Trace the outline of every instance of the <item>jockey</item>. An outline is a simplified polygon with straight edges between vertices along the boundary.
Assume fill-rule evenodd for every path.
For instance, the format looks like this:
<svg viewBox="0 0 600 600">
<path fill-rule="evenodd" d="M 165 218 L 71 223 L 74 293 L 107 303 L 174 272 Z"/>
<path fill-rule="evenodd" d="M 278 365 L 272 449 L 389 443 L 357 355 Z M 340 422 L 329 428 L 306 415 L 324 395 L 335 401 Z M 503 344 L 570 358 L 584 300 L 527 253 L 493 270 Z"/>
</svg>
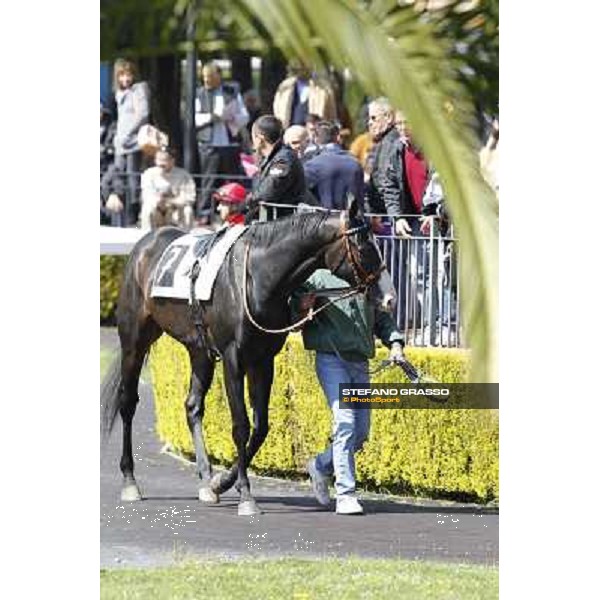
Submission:
<svg viewBox="0 0 600 600">
<path fill-rule="evenodd" d="M 239 224 L 244 224 L 244 210 L 246 206 L 246 199 L 247 191 L 240 183 L 229 183 L 220 187 L 214 194 L 214 199 L 218 204 L 217 209 L 224 225 L 229 226 Z"/>
</svg>

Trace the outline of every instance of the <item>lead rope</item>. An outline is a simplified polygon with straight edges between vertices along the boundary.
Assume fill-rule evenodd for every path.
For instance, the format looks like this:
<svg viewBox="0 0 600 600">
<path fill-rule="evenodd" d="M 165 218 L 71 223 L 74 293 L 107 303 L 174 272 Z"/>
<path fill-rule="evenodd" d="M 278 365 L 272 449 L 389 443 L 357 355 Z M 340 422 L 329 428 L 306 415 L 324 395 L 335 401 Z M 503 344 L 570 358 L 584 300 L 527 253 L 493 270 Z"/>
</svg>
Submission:
<svg viewBox="0 0 600 600">
<path fill-rule="evenodd" d="M 287 327 L 279 329 L 270 329 L 263 327 L 256 322 L 251 313 L 248 305 L 247 292 L 247 266 L 250 248 L 249 242 L 246 246 L 243 269 L 243 300 L 245 312 L 251 323 L 258 329 L 266 333 L 277 334 L 288 333 L 296 329 L 305 323 L 312 320 L 315 316 L 329 306 L 340 300 L 354 296 L 361 292 L 360 288 L 352 288 L 346 293 L 333 300 L 329 300 L 326 304 L 316 309 L 310 308 L 307 316 L 295 323 Z"/>
<path fill-rule="evenodd" d="M 190 289 L 190 310 L 193 322 L 197 332 L 199 340 L 204 348 L 205 348 L 210 359 L 214 361 L 220 361 L 221 357 L 219 352 L 215 346 L 211 344 L 208 329 L 204 322 L 204 309 L 201 302 L 196 299 L 195 290 L 195 285 L 200 272 L 200 262 L 197 258 L 192 267 L 190 275 L 191 288 Z"/>
<path fill-rule="evenodd" d="M 401 368 L 409 380 L 412 384 L 427 383 L 440 383 L 435 380 L 421 373 L 403 354 L 403 360 L 400 362 L 395 362 L 389 359 L 385 359 L 380 361 L 379 365 L 372 370 L 367 367 L 367 374 L 370 376 L 374 375 L 392 366 L 397 366 Z M 351 362 L 343 358 L 335 344 L 326 327 L 323 327 L 323 331 L 328 340 L 338 359 L 343 363 L 347 363 Z"/>
<path fill-rule="evenodd" d="M 270 329 L 263 327 L 255 321 L 251 313 L 248 305 L 247 292 L 247 266 L 250 248 L 249 242 L 246 246 L 243 269 L 243 290 L 242 290 L 245 313 L 252 324 L 258 329 L 266 333 L 277 334 L 288 333 L 296 329 L 305 323 L 314 319 L 322 311 L 329 306 L 340 300 L 354 296 L 361 292 L 361 288 L 351 288 L 347 293 L 339 295 L 336 299 L 330 300 L 325 304 L 315 310 L 311 307 L 306 317 L 287 327 L 279 329 Z M 435 381 L 425 377 L 404 357 L 404 361 L 398 364 L 402 369 L 412 383 L 420 383 L 424 381 L 428 381 L 433 384 Z M 381 360 L 380 366 L 373 370 L 368 372 L 369 375 L 373 375 L 392 365 L 392 361 L 388 360 Z M 346 362 L 340 355 L 332 340 L 330 340 L 335 353 L 341 361 Z"/>
<path fill-rule="evenodd" d="M 412 384 L 429 383 L 439 383 L 439 382 L 430 377 L 424 375 L 405 357 L 401 362 L 395 362 L 389 359 L 385 359 L 381 360 L 378 366 L 371 370 L 372 369 L 367 368 L 367 374 L 370 376 L 375 375 L 388 368 L 394 366 L 400 367 Z M 332 345 L 334 351 L 339 360 L 345 363 L 350 362 L 343 359 L 332 342 Z M 327 333 L 328 338 L 331 339 Z"/>
</svg>

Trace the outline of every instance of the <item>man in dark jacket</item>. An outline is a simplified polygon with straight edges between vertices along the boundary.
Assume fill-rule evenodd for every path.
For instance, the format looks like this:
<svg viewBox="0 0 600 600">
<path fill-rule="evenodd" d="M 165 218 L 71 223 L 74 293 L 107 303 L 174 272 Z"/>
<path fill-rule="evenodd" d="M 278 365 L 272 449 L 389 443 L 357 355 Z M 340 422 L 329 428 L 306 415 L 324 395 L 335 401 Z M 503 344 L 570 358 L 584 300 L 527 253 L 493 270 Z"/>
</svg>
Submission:
<svg viewBox="0 0 600 600">
<path fill-rule="evenodd" d="M 322 207 L 329 209 L 342 210 L 346 208 L 346 198 L 350 192 L 357 200 L 362 211 L 364 199 L 364 176 L 363 169 L 355 158 L 341 147 L 339 143 L 339 128 L 334 123 L 323 121 L 317 125 L 316 135 L 317 143 L 320 148 L 320 153 L 306 162 L 304 165 L 307 188 L 315 196 Z"/>
<path fill-rule="evenodd" d="M 401 238 L 411 238 L 421 235 L 419 217 L 421 213 L 422 199 L 425 186 L 427 169 L 423 156 L 413 145 L 410 132 L 404 116 L 399 110 L 396 114 L 387 98 L 379 98 L 368 104 L 369 130 L 376 144 L 374 152 L 374 162 L 370 189 L 368 195 L 371 211 L 389 215 L 393 221 L 393 232 Z M 394 280 L 399 282 L 399 291 L 398 303 L 400 310 L 399 326 L 403 330 L 414 311 L 411 302 L 412 293 L 407 292 L 407 277 L 419 289 L 423 286 L 424 268 L 423 260 L 419 258 L 420 241 L 412 244 L 402 240 L 397 248 L 398 253 L 388 253 L 386 257 L 388 268 Z M 423 311 L 423 301 L 422 296 L 418 301 Z M 383 226 L 383 232 L 388 233 Z"/>
<path fill-rule="evenodd" d="M 303 167 L 295 152 L 282 142 L 283 127 L 280 121 L 272 115 L 265 115 L 258 118 L 252 127 L 252 136 L 254 149 L 261 158 L 260 169 L 251 197 L 246 223 L 259 217 L 259 202 L 278 204 L 296 205 L 306 201 L 306 187 Z M 267 207 L 269 220 L 292 214 L 293 208 L 274 208 Z"/>
<path fill-rule="evenodd" d="M 371 212 L 389 215 L 394 218 L 394 232 L 401 237 L 409 237 L 418 233 L 419 226 L 418 217 L 398 218 L 402 215 L 418 215 L 418 208 L 413 201 L 407 184 L 403 154 L 405 146 L 398 131 L 395 127 L 395 120 L 394 109 L 386 98 L 379 98 L 369 103 L 369 130 L 375 142 L 373 170 L 368 191 L 368 198 Z"/>
</svg>

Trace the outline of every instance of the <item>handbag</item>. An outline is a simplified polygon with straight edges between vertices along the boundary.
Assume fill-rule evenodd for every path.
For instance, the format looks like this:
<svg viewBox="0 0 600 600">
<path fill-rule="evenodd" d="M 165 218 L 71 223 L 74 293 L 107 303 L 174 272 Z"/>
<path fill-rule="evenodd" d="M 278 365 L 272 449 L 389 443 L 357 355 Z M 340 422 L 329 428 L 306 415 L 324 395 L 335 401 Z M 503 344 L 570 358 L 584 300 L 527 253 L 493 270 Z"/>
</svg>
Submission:
<svg viewBox="0 0 600 600">
<path fill-rule="evenodd" d="M 162 146 L 168 146 L 169 140 L 169 136 L 150 124 L 145 124 L 138 130 L 137 140 L 139 148 L 145 155 L 152 158 Z"/>
</svg>

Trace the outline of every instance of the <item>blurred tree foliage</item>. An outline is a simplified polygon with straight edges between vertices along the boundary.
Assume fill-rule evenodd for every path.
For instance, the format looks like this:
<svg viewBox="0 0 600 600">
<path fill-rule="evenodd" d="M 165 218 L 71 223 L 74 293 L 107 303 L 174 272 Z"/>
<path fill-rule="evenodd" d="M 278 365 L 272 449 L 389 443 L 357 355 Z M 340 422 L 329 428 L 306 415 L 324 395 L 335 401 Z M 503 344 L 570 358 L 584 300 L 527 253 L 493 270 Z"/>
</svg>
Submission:
<svg viewBox="0 0 600 600">
<path fill-rule="evenodd" d="M 101 0 L 101 60 L 114 60 L 117 56 L 124 55 L 137 59 L 167 55 L 182 55 L 188 47 L 186 36 L 186 12 L 189 4 L 194 1 L 198 9 L 196 27 L 196 45 L 201 56 L 227 56 L 235 60 L 251 54 L 265 57 L 272 62 L 278 51 L 273 49 L 282 43 L 279 33 L 271 31 L 255 17 L 242 0 L 110 0 Z M 447 0 L 443 1 L 395 0 L 366 0 L 352 3 L 360 6 L 382 20 L 382 24 L 399 36 L 403 36 L 403 29 L 414 16 L 421 24 L 430 23 L 433 27 L 433 34 L 447 46 L 453 65 L 478 111 L 490 115 L 498 113 L 499 13 L 499 0 Z M 241 79 L 246 90 L 250 75 L 247 71 L 236 70 L 236 79 Z M 311 10 L 318 12 L 320 1 L 310 3 Z M 322 41 L 317 38 L 312 40 L 317 48 L 322 48 Z"/>
</svg>

